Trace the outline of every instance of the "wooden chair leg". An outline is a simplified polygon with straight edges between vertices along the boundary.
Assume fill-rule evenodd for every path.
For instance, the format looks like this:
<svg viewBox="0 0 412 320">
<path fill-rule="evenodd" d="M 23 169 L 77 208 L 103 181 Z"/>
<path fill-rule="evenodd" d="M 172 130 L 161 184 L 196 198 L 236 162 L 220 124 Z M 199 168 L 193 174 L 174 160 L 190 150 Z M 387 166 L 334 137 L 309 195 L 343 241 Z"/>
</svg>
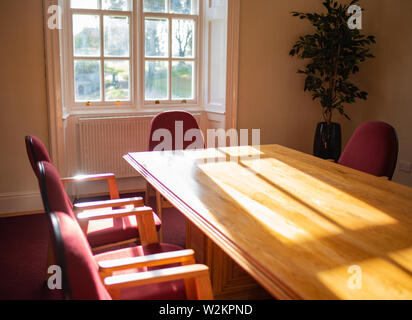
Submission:
<svg viewBox="0 0 412 320">
<path fill-rule="evenodd" d="M 120 300 L 121 292 L 121 290 L 110 290 L 109 293 L 113 300 Z"/>
<path fill-rule="evenodd" d="M 108 183 L 110 196 L 111 199 L 119 199 L 120 197 L 118 189 L 117 182 L 115 177 L 111 177 L 108 179 Z"/>
<path fill-rule="evenodd" d="M 186 298 L 189 300 L 196 300 L 197 298 L 196 280 L 194 278 L 190 279 L 184 279 L 186 291 Z M 197 263 L 196 262 L 194 258 L 189 261 L 182 263 L 183 267 L 185 265 L 189 265 Z"/>
<path fill-rule="evenodd" d="M 88 220 L 80 219 L 81 220 L 77 220 L 84 234 L 87 236 L 87 233 L 89 221 Z"/>
<path fill-rule="evenodd" d="M 159 193 L 156 189 L 156 202 L 157 214 L 162 222 L 162 225 L 159 231 L 159 241 L 162 242 L 163 242 L 163 223 L 162 206 L 162 201 L 160 191 Z"/>
<path fill-rule="evenodd" d="M 157 233 L 156 232 L 155 222 L 154 222 L 152 209 L 150 208 L 145 208 L 141 209 L 146 211 L 136 215 L 136 219 L 137 219 L 140 241 L 142 245 L 147 245 L 159 242 Z"/>
<path fill-rule="evenodd" d="M 214 300 L 213 293 L 209 271 L 207 271 L 202 275 L 196 278 L 196 283 L 197 299 L 200 300 Z"/>
<path fill-rule="evenodd" d="M 160 193 L 156 190 L 155 192 L 156 198 L 156 212 L 159 218 L 162 222 L 163 224 L 162 208 L 163 210 L 162 202 L 162 198 Z M 146 183 L 146 185 L 145 200 L 146 206 L 150 206 L 150 200 L 151 190 L 155 190 L 154 189 L 149 183 Z M 161 225 L 159 232 L 158 231 L 159 241 L 163 243 L 163 228 Z"/>
</svg>

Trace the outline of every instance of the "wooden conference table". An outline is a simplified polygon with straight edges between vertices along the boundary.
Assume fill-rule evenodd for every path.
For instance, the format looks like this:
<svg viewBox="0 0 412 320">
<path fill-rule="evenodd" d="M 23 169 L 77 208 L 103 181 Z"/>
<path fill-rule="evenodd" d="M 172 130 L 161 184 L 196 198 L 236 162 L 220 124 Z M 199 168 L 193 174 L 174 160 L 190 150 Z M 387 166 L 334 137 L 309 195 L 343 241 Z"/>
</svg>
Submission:
<svg viewBox="0 0 412 320">
<path fill-rule="evenodd" d="M 124 157 L 149 183 L 186 216 L 190 222 L 188 230 L 188 245 L 196 250 L 200 261 L 211 266 L 212 282 L 217 297 L 255 298 L 260 297 L 255 283 L 247 278 L 247 274 L 252 277 L 274 297 L 280 299 L 412 299 L 412 189 L 395 183 L 360 172 L 277 145 L 268 145 L 257 147 L 243 147 L 171 152 L 130 153 Z"/>
</svg>

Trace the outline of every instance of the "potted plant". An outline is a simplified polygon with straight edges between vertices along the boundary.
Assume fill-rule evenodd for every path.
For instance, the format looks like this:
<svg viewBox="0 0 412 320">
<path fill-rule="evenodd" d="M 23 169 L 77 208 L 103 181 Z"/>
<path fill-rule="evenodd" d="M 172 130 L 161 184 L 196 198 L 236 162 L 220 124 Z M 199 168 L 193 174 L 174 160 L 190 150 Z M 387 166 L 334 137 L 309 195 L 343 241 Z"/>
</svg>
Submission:
<svg viewBox="0 0 412 320">
<path fill-rule="evenodd" d="M 321 104 L 324 121 L 318 124 L 315 137 L 314 150 L 314 155 L 322 158 L 338 160 L 341 153 L 341 129 L 340 124 L 332 122 L 332 117 L 335 110 L 348 119 L 351 119 L 345 112 L 344 105 L 353 103 L 358 99 L 366 100 L 368 94 L 349 81 L 350 76 L 359 72 L 359 64 L 369 58 L 375 57 L 370 53 L 370 46 L 375 43 L 375 37 L 362 35 L 359 29 L 350 29 L 348 22 L 350 18 L 348 10 L 351 5 L 357 4 L 360 0 L 354 0 L 347 4 L 343 4 L 335 0 L 325 0 L 322 5 L 327 9 L 326 13 L 310 13 L 292 12 L 293 16 L 310 22 L 315 29 L 314 33 L 299 37 L 289 54 L 302 59 L 310 59 L 309 63 L 302 69 L 297 72 L 306 76 L 304 90 L 312 93 L 313 100 L 318 100 Z"/>
</svg>

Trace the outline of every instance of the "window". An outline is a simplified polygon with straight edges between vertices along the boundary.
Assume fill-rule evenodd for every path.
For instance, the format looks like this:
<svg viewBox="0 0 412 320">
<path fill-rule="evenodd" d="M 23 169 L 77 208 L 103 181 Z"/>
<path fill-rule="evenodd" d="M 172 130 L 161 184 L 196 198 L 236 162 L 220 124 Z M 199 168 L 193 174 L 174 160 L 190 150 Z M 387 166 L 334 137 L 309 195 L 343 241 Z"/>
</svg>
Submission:
<svg viewBox="0 0 412 320">
<path fill-rule="evenodd" d="M 199 64 L 197 40 L 198 20 L 198 10 L 197 1 L 191 0 L 143 0 L 144 40 L 144 99 L 146 103 L 185 103 L 189 102 L 196 103 L 197 95 L 198 74 L 197 69 Z"/>
<path fill-rule="evenodd" d="M 199 87 L 199 6 L 200 0 L 72 0 L 67 2 L 67 28 L 70 32 L 63 32 L 65 41 L 63 48 L 65 86 L 65 107 L 83 109 L 97 107 L 106 107 L 111 108 L 119 106 L 135 108 L 146 105 L 198 105 Z"/>
<path fill-rule="evenodd" d="M 63 18 L 58 30 L 45 25 L 45 40 L 47 95 L 49 118 L 51 152 L 59 168 L 69 174 L 77 172 L 79 163 L 75 152 L 79 146 L 78 135 L 78 120 L 85 116 L 98 122 L 101 116 L 108 120 L 120 118 L 125 119 L 153 116 L 157 112 L 170 108 L 202 113 L 202 121 L 206 127 L 219 128 L 236 128 L 237 111 L 239 28 L 240 0 L 234 0 L 90 0 L 47 0 L 47 4 L 59 8 Z M 151 29 L 147 30 L 149 38 L 151 32 L 160 33 L 160 39 L 165 36 L 162 46 L 156 44 L 157 40 L 149 41 L 146 49 L 146 22 Z M 147 84 L 148 89 L 146 94 L 146 63 L 150 72 L 162 74 Z M 50 7 L 44 5 L 44 16 L 55 19 Z M 80 21 L 73 24 L 75 18 Z"/>
<path fill-rule="evenodd" d="M 70 35 L 68 43 L 69 51 L 64 53 L 69 57 L 69 72 L 67 72 L 70 91 L 68 102 L 72 105 L 96 105 L 131 104 L 133 96 L 131 83 L 132 75 L 133 53 L 131 49 L 132 39 L 132 0 L 71 0 L 70 5 Z"/>
</svg>

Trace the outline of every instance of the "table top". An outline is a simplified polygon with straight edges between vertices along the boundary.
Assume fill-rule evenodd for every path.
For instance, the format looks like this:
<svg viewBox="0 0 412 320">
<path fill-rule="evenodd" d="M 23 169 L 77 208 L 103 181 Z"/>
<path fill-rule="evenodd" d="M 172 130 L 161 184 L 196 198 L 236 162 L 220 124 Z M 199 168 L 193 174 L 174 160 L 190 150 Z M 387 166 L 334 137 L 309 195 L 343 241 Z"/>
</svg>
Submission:
<svg viewBox="0 0 412 320">
<path fill-rule="evenodd" d="M 412 189 L 407 187 L 293 150 L 277 145 L 266 145 L 257 147 L 242 147 L 211 149 L 192 151 L 177 151 L 130 153 L 124 157 L 155 188 L 275 297 L 279 299 L 412 299 Z"/>
</svg>

